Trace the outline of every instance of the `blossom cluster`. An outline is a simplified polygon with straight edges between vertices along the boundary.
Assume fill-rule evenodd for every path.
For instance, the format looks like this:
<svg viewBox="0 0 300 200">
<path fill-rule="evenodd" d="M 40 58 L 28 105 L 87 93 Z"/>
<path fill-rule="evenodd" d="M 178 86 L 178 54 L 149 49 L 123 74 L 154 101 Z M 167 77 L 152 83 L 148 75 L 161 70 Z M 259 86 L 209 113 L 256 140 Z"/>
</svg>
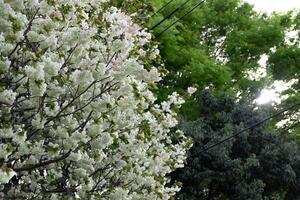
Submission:
<svg viewBox="0 0 300 200">
<path fill-rule="evenodd" d="M 108 199 L 112 200 L 141 199 L 169 199 L 179 188 L 175 185 L 171 185 L 166 175 L 176 168 L 183 166 L 189 142 L 180 131 L 171 134 L 169 130 L 177 124 L 175 111 L 184 101 L 175 93 L 159 105 L 150 87 L 161 79 L 158 70 L 154 67 L 148 67 L 144 57 L 155 59 L 158 54 L 157 48 L 150 45 L 151 35 L 134 23 L 130 17 L 116 8 L 108 6 L 104 0 L 16 0 L 10 1 L 0 0 L 0 179 L 0 199 Z M 175 134 L 180 140 L 172 140 Z"/>
</svg>

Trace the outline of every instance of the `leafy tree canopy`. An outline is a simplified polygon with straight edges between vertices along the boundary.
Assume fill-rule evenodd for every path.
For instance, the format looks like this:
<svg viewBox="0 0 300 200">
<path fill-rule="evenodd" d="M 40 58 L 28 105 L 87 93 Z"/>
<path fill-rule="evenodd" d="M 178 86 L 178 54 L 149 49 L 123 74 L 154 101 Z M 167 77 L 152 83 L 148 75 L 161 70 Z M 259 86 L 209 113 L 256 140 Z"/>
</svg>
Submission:
<svg viewBox="0 0 300 200">
<path fill-rule="evenodd" d="M 293 22 L 290 13 L 283 15 L 274 14 L 270 16 L 255 12 L 251 5 L 240 0 L 215 0 L 213 1 L 208 1 L 181 20 L 169 30 L 156 38 L 160 43 L 159 47 L 161 52 L 162 60 L 165 61 L 166 68 L 169 72 L 160 87 L 160 95 L 165 96 L 175 89 L 181 91 L 192 85 L 196 86 L 200 89 L 209 87 L 217 92 L 224 91 L 235 94 L 238 90 L 251 98 L 255 98 L 258 88 L 261 88 L 265 80 L 258 81 L 249 79 L 246 75 L 249 70 L 254 70 L 261 66 L 258 63 L 262 55 L 271 53 L 271 48 L 277 47 L 284 41 L 285 35 L 285 31 L 290 27 Z M 158 13 L 150 19 L 148 26 L 152 27 L 170 13 L 185 0 L 176 0 L 160 13 Z M 197 2 L 192 0 L 187 7 L 176 13 L 172 19 L 165 22 L 153 30 L 154 35 L 158 35 L 167 26 L 191 9 Z M 149 3 L 157 10 L 162 7 L 168 0 L 161 1 L 154 0 Z M 181 113 L 190 113 L 186 105 Z"/>
<path fill-rule="evenodd" d="M 245 132 L 233 139 L 204 152 L 203 149 L 217 143 L 219 141 L 263 119 L 265 114 L 258 110 L 254 111 L 252 106 L 244 102 L 237 103 L 234 99 L 226 95 L 222 95 L 215 97 L 205 90 L 197 95 L 197 101 L 200 107 L 197 111 L 198 117 L 197 121 L 182 121 L 180 127 L 185 133 L 193 138 L 194 144 L 190 151 L 186 166 L 171 174 L 174 180 L 181 182 L 183 187 L 176 199 L 187 199 L 191 200 L 202 199 L 210 200 L 225 199 L 237 200 L 244 199 L 254 200 L 271 199 L 299 199 L 300 189 L 300 155 L 299 149 L 296 144 L 290 142 L 274 132 L 268 125 L 264 125 Z"/>
<path fill-rule="evenodd" d="M 261 55 L 270 52 L 270 48 L 277 46 L 283 40 L 285 28 L 289 27 L 291 22 L 288 15 L 281 16 L 277 15 L 269 16 L 255 12 L 252 6 L 239 0 L 217 0 L 215 1 L 206 1 L 202 7 L 201 6 L 189 15 L 184 18 L 167 33 L 158 38 L 161 43 L 161 48 L 162 56 L 167 63 L 170 70 L 174 69 L 177 71 L 187 69 L 190 73 L 195 65 L 199 64 L 198 69 L 199 73 L 203 73 L 198 80 L 201 86 L 210 82 L 215 84 L 216 88 L 226 80 L 231 81 L 232 78 L 236 79 L 241 77 L 244 70 L 253 67 L 258 67 L 257 62 Z M 180 0 L 165 9 L 162 15 L 158 15 L 152 19 L 151 24 L 152 25 L 172 11 L 176 7 L 185 1 Z M 173 21 L 191 8 L 192 4 L 182 11 L 177 13 Z M 165 25 L 171 22 L 164 22 L 166 23 L 154 30 L 154 35 L 163 30 Z M 159 7 L 168 1 L 159 1 L 161 3 L 154 3 L 158 1 L 152 1 L 154 6 Z M 215 77 L 214 73 L 220 75 Z M 225 62 L 216 62 L 220 60 Z"/>
<path fill-rule="evenodd" d="M 300 72 L 300 35 L 299 31 L 300 25 L 300 12 L 292 18 L 293 22 L 292 21 L 293 26 L 289 30 L 292 36 L 287 37 L 284 42 L 283 42 L 275 49 L 272 52 L 269 56 L 267 63 L 267 67 L 269 74 L 271 74 L 274 81 L 294 82 L 294 84 L 287 90 L 283 93 L 287 98 L 277 107 L 285 107 L 290 104 L 300 103 L 300 84 L 299 80 Z M 281 128 L 282 129 L 291 136 L 299 141 L 300 141 L 300 131 L 299 124 L 300 114 L 299 109 L 294 111 L 286 113 L 283 125 Z"/>
</svg>

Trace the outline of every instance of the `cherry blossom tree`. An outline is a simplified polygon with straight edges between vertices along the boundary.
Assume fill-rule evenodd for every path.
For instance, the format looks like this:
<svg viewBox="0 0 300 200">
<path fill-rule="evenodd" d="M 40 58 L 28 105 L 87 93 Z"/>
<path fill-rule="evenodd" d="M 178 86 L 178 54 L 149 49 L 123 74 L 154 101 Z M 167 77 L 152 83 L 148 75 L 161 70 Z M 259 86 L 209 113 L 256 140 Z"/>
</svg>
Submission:
<svg viewBox="0 0 300 200">
<path fill-rule="evenodd" d="M 176 168 L 183 167 L 186 151 L 191 142 L 179 131 L 171 134 L 170 131 L 177 123 L 175 110 L 184 102 L 175 92 L 165 101 L 160 104 L 156 104 L 156 98 L 151 89 L 161 78 L 157 69 L 151 65 L 159 53 L 156 47 L 151 44 L 151 35 L 131 21 L 130 17 L 116 8 L 108 6 L 104 0 L 0 0 L 0 153 L 0 198 L 9 199 L 123 199 L 169 199 L 180 187 L 170 184 L 166 175 Z"/>
</svg>

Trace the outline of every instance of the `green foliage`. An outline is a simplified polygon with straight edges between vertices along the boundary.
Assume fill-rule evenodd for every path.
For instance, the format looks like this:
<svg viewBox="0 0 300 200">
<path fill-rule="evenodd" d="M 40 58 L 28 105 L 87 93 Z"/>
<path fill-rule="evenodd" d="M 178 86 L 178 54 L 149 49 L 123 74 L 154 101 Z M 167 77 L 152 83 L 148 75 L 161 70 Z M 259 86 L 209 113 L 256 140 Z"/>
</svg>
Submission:
<svg viewBox="0 0 300 200">
<path fill-rule="evenodd" d="M 209 87 L 217 93 L 224 91 L 231 93 L 241 92 L 251 98 L 255 98 L 257 90 L 262 87 L 265 80 L 257 81 L 250 80 L 244 75 L 250 70 L 256 70 L 259 66 L 258 62 L 262 54 L 271 54 L 270 48 L 279 46 L 284 40 L 284 33 L 292 24 L 290 13 L 285 15 L 275 15 L 269 16 L 255 12 L 252 6 L 240 0 L 216 0 L 212 1 L 207 1 L 202 5 L 177 23 L 169 30 L 156 39 L 160 42 L 159 48 L 166 68 L 169 72 L 160 86 L 160 98 L 162 99 L 174 90 L 183 93 L 190 85 L 197 86 L 200 90 Z M 148 27 L 152 27 L 186 0 L 176 0 L 160 13 L 158 13 L 149 20 Z M 178 18 L 191 9 L 197 2 L 192 0 L 187 7 L 176 13 L 172 19 L 165 22 L 153 30 L 153 34 L 157 35 Z M 168 0 L 158 1 L 154 0 L 148 3 L 153 6 L 154 10 L 159 10 Z M 184 105 L 182 112 L 188 119 L 192 116 L 186 116 L 190 108 Z"/>
<path fill-rule="evenodd" d="M 185 199 L 194 200 L 198 199 L 211 200 L 227 199 L 234 200 L 249 199 L 253 200 L 274 199 L 284 199 L 289 200 L 299 198 L 300 190 L 300 151 L 296 144 L 291 142 L 279 135 L 274 133 L 268 124 L 261 126 L 243 133 L 232 140 L 218 146 L 208 151 L 202 152 L 203 149 L 217 143 L 219 141 L 251 125 L 260 121 L 264 118 L 264 112 L 258 110 L 254 111 L 253 107 L 245 102 L 238 103 L 232 98 L 226 95 L 222 95 L 215 97 L 205 90 L 197 95 L 197 100 L 199 107 L 196 121 L 182 121 L 180 127 L 189 136 L 193 138 L 194 144 L 190 151 L 186 166 L 171 174 L 173 181 L 181 181 L 183 187 L 181 191 L 177 196 L 177 199 Z"/>
<path fill-rule="evenodd" d="M 296 35 L 287 39 L 271 53 L 267 64 L 267 68 L 272 76 L 274 80 L 281 80 L 286 82 L 295 81 L 293 80 L 299 81 L 294 84 L 286 91 L 282 94 L 287 96 L 288 98 L 281 103 L 278 107 L 283 107 L 300 102 L 300 84 L 299 80 L 300 66 L 300 35 L 299 31 L 300 19 L 300 13 L 295 13 L 291 23 L 293 27 L 288 31 L 293 31 L 297 33 Z M 282 131 L 300 143 L 300 136 L 299 119 L 300 113 L 299 108 L 286 113 L 284 119 L 286 122 L 282 128 L 281 127 Z M 276 119 L 274 123 L 279 122 Z"/>
<path fill-rule="evenodd" d="M 276 50 L 270 57 L 268 61 L 268 65 L 275 79 L 280 80 L 286 80 L 288 81 L 298 76 L 300 71 L 300 48 L 296 46 L 289 46 L 285 47 L 281 47 Z"/>
</svg>

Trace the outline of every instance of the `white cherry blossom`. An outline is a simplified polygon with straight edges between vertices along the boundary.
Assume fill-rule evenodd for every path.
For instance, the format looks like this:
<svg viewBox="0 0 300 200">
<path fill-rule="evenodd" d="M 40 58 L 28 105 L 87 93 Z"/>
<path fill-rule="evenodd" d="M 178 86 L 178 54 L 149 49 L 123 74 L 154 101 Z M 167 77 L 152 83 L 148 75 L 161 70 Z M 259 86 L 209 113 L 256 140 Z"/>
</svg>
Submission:
<svg viewBox="0 0 300 200">
<path fill-rule="evenodd" d="M 146 56 L 155 60 L 159 53 L 157 46 L 151 46 L 151 35 L 134 23 L 130 17 L 116 8 L 110 8 L 105 0 L 25 0 L 8 1 L 0 0 L 0 164 L 0 198 L 9 199 L 125 199 L 131 200 L 148 199 L 170 199 L 180 187 L 168 184 L 167 174 L 184 164 L 186 151 L 190 143 L 180 132 L 169 133 L 177 123 L 175 110 L 179 108 L 184 101 L 178 94 L 174 93 L 161 104 L 156 103 L 156 98 L 150 88 L 162 78 L 155 66 L 149 68 L 150 63 L 142 58 Z M 174 133 L 180 135 L 181 141 L 172 141 Z"/>
</svg>

